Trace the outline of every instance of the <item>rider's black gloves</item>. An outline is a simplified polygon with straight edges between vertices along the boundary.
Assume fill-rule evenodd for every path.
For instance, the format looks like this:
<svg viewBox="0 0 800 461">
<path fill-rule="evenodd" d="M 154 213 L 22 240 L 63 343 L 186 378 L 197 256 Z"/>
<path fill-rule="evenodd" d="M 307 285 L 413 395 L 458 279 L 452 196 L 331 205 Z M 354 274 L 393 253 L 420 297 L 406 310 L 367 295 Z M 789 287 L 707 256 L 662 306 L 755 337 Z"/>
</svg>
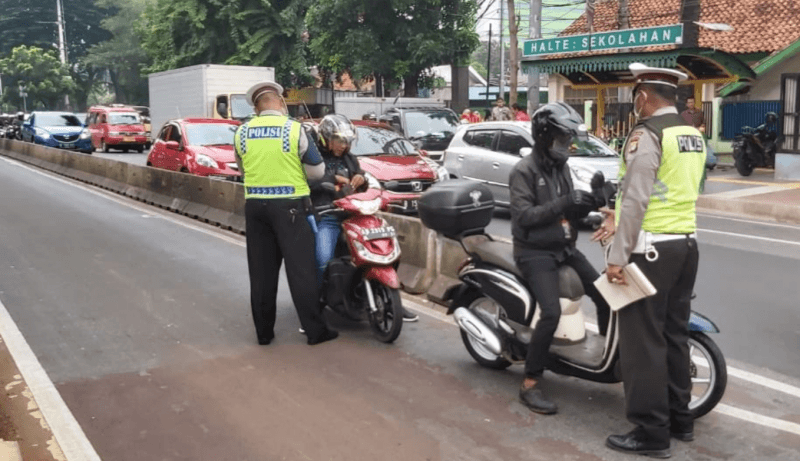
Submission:
<svg viewBox="0 0 800 461">
<path fill-rule="evenodd" d="M 591 211 L 598 208 L 597 200 L 593 194 L 582 190 L 574 190 L 569 194 L 558 198 L 557 201 L 560 209 L 562 213 L 567 214 L 569 218 L 575 218 L 579 219 L 584 217 Z"/>
</svg>

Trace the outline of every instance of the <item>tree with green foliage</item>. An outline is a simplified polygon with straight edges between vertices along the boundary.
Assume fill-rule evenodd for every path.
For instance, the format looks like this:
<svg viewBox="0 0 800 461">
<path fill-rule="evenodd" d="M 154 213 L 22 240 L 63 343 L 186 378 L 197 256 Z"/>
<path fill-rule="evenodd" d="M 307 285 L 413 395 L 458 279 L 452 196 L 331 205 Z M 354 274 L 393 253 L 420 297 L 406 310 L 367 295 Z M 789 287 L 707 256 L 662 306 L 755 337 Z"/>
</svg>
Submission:
<svg viewBox="0 0 800 461">
<path fill-rule="evenodd" d="M 143 70 L 149 73 L 204 63 L 246 65 L 275 67 L 277 79 L 286 86 L 303 86 L 311 81 L 305 47 L 302 37 L 306 12 L 311 0 L 157 0 L 145 10 L 139 31 L 143 47 L 153 62 Z"/>
<path fill-rule="evenodd" d="M 322 69 L 339 74 L 346 71 L 356 79 L 372 77 L 378 82 L 385 80 L 396 84 L 403 81 L 405 96 L 416 96 L 421 83 L 430 79 L 425 70 L 440 64 L 467 65 L 469 56 L 478 44 L 478 35 L 474 32 L 477 7 L 475 0 L 319 0 L 311 8 L 307 17 L 311 49 Z"/>
<path fill-rule="evenodd" d="M 54 51 L 46 51 L 37 47 L 29 47 L 22 45 L 13 49 L 10 56 L 0 60 L 0 74 L 3 74 L 4 88 L 3 101 L 16 105 L 20 110 L 23 106 L 23 101 L 19 91 L 19 86 L 23 84 L 27 93 L 27 102 L 28 108 L 41 108 L 54 109 L 58 108 L 63 96 L 73 91 L 75 86 L 66 67 L 61 64 Z"/>
<path fill-rule="evenodd" d="M 101 23 L 101 27 L 110 33 L 110 39 L 97 44 L 90 48 L 82 63 L 89 71 L 85 75 L 94 75 L 91 70 L 108 70 L 115 96 L 115 102 L 137 105 L 148 105 L 147 79 L 141 75 L 141 68 L 149 64 L 149 58 L 140 43 L 140 36 L 134 25 L 139 22 L 149 4 L 155 4 L 154 0 L 96 0 L 98 7 L 117 11 L 115 15 L 105 18 Z M 82 95 L 85 101 L 89 98 L 89 93 Z"/>
</svg>

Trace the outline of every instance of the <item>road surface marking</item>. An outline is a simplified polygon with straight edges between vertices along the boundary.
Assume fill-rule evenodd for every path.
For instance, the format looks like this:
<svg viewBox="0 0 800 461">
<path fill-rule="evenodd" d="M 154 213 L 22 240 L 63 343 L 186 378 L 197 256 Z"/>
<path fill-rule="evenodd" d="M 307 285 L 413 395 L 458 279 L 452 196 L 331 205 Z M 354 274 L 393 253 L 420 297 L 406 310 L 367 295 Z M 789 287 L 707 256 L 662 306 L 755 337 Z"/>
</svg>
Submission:
<svg viewBox="0 0 800 461">
<path fill-rule="evenodd" d="M 796 230 L 800 230 L 800 226 L 796 225 L 792 225 L 786 224 L 776 223 L 768 221 L 751 220 L 745 219 L 732 217 L 710 213 L 702 212 L 698 212 L 697 214 L 706 218 L 714 219 L 727 220 L 745 223 L 768 226 L 775 227 L 786 228 Z"/>
<path fill-rule="evenodd" d="M 702 229 L 698 228 L 697 230 L 700 232 L 704 232 L 735 237 L 758 240 L 787 245 L 791 245 L 800 246 L 800 242 L 757 236 L 721 231 L 706 229 Z"/>
<path fill-rule="evenodd" d="M 743 380 L 800 398 L 800 388 L 793 386 L 739 369 L 728 367 L 728 374 Z M 140 211 L 152 212 L 152 207 L 146 204 L 146 208 L 126 200 L 122 200 L 84 185 L 65 180 L 55 176 L 27 166 L 6 158 L 2 159 L 34 172 L 82 189 L 98 196 L 103 197 L 116 203 L 136 209 Z M 188 228 L 242 247 L 246 247 L 246 243 L 242 241 L 233 239 L 219 232 L 215 232 L 177 220 L 168 215 L 161 215 L 156 216 L 184 227 Z M 441 313 L 433 309 L 423 306 L 405 296 L 402 298 L 411 303 L 410 308 L 416 312 L 436 319 L 448 324 L 457 325 L 452 317 Z M 750 238 L 795 245 L 800 245 L 800 242 L 796 242 L 711 230 L 697 229 L 704 232 L 716 233 L 745 238 Z M 597 325 L 586 323 L 587 327 L 590 331 L 597 332 Z"/>
<path fill-rule="evenodd" d="M 68 461 L 100 461 L 100 458 L 61 396 L 48 376 L 3 303 L 0 300 L 0 334 L 33 396 L 63 453 Z"/>
<path fill-rule="evenodd" d="M 798 435 L 800 435 L 800 424 L 766 416 L 753 412 L 730 406 L 719 402 L 712 411 L 753 423 Z"/>
<path fill-rule="evenodd" d="M 800 183 L 779 183 L 763 181 L 751 181 L 739 179 L 727 178 L 716 177 L 714 178 L 707 178 L 707 182 L 716 182 L 738 184 L 746 185 L 763 186 L 773 186 L 778 187 L 783 189 L 790 188 L 796 188 L 800 187 Z M 717 194 L 708 194 L 711 195 L 719 195 Z"/>
</svg>

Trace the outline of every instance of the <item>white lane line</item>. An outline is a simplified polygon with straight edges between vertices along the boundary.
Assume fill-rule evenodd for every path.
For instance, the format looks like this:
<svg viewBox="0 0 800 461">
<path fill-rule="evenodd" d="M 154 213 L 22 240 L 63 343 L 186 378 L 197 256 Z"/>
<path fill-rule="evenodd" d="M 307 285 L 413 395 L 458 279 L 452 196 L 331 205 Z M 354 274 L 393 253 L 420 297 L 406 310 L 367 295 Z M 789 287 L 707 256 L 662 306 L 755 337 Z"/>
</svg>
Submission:
<svg viewBox="0 0 800 461">
<path fill-rule="evenodd" d="M 728 375 L 737 378 L 800 398 L 800 389 L 790 385 L 739 369 L 728 367 Z M 82 189 L 86 191 L 107 199 L 119 204 L 145 212 L 152 212 L 152 210 L 99 192 L 81 184 L 71 182 L 3 157 L 0 158 L 8 162 L 42 175 Z M 233 239 L 225 235 L 207 230 L 178 220 L 165 215 L 157 215 L 169 221 L 187 228 L 192 229 L 210 236 L 218 238 L 242 247 L 246 246 L 245 242 Z M 433 309 L 423 306 L 404 296 L 403 299 L 411 303 L 410 308 L 415 311 L 452 325 L 456 325 L 452 318 Z M 795 242 L 754 236 L 702 229 L 697 229 L 704 232 L 718 233 L 747 238 L 763 239 L 777 243 L 786 243 L 800 246 L 800 242 Z M 596 325 L 587 323 L 587 329 L 596 333 L 598 330 Z"/>
<path fill-rule="evenodd" d="M 0 159 L 19 167 L 71 186 L 75 187 L 118 204 L 128 207 L 147 214 L 148 216 L 157 217 L 210 236 L 216 237 L 227 242 L 243 247 L 247 246 L 244 242 L 223 234 L 184 222 L 169 215 L 177 214 L 168 210 L 158 210 L 164 213 L 158 213 L 151 205 L 140 205 L 131 201 L 132 199 L 125 197 L 124 199 L 111 195 L 107 191 L 69 180 L 64 179 L 52 173 L 34 168 L 11 159 L 0 156 Z"/>
<path fill-rule="evenodd" d="M 785 228 L 796 230 L 800 230 L 800 226 L 778 223 L 767 221 L 750 220 L 709 213 L 704 213 L 698 212 L 697 214 L 706 218 L 713 219 L 726 220 L 765 226 Z"/>
<path fill-rule="evenodd" d="M 100 461 L 100 458 L 49 377 L 5 307 L 0 300 L 0 334 L 33 396 L 63 453 L 68 461 Z"/>
<path fill-rule="evenodd" d="M 800 246 L 800 242 L 757 236 L 721 231 L 705 229 L 698 229 L 699 232 L 704 233 L 709 233 L 729 236 L 734 237 L 764 241 L 781 244 L 790 245 Z"/>
<path fill-rule="evenodd" d="M 715 407 L 713 411 L 742 420 L 760 425 L 795 434 L 800 436 L 800 424 L 766 416 L 753 412 L 730 406 L 719 402 Z"/>
<path fill-rule="evenodd" d="M 800 424 L 766 416 L 746 410 L 741 409 L 722 403 L 718 403 L 713 410 L 726 415 L 765 426 L 800 435 Z M 727 367 L 728 375 L 800 398 L 800 388 L 799 388 L 729 366 Z M 403 306 L 409 308 L 418 313 L 426 315 L 442 322 L 457 326 L 453 318 L 437 311 L 419 304 L 408 297 L 403 296 Z M 585 323 L 587 329 L 596 333 L 598 329 L 597 324 Z"/>
</svg>

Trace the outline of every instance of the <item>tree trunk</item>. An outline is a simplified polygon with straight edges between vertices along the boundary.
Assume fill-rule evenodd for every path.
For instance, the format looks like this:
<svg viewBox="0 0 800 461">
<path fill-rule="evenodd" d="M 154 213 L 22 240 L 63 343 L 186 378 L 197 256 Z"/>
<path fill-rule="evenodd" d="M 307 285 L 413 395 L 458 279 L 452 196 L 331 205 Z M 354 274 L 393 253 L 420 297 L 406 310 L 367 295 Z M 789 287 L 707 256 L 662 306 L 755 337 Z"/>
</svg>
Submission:
<svg viewBox="0 0 800 461">
<path fill-rule="evenodd" d="M 519 68 L 518 49 L 518 21 L 515 12 L 515 0 L 507 0 L 508 7 L 509 27 L 509 36 L 510 40 L 509 49 L 509 62 L 510 82 L 509 105 L 517 104 L 517 93 Z"/>
<path fill-rule="evenodd" d="M 414 72 L 403 79 L 404 85 L 404 97 L 418 97 L 419 72 Z"/>
</svg>

